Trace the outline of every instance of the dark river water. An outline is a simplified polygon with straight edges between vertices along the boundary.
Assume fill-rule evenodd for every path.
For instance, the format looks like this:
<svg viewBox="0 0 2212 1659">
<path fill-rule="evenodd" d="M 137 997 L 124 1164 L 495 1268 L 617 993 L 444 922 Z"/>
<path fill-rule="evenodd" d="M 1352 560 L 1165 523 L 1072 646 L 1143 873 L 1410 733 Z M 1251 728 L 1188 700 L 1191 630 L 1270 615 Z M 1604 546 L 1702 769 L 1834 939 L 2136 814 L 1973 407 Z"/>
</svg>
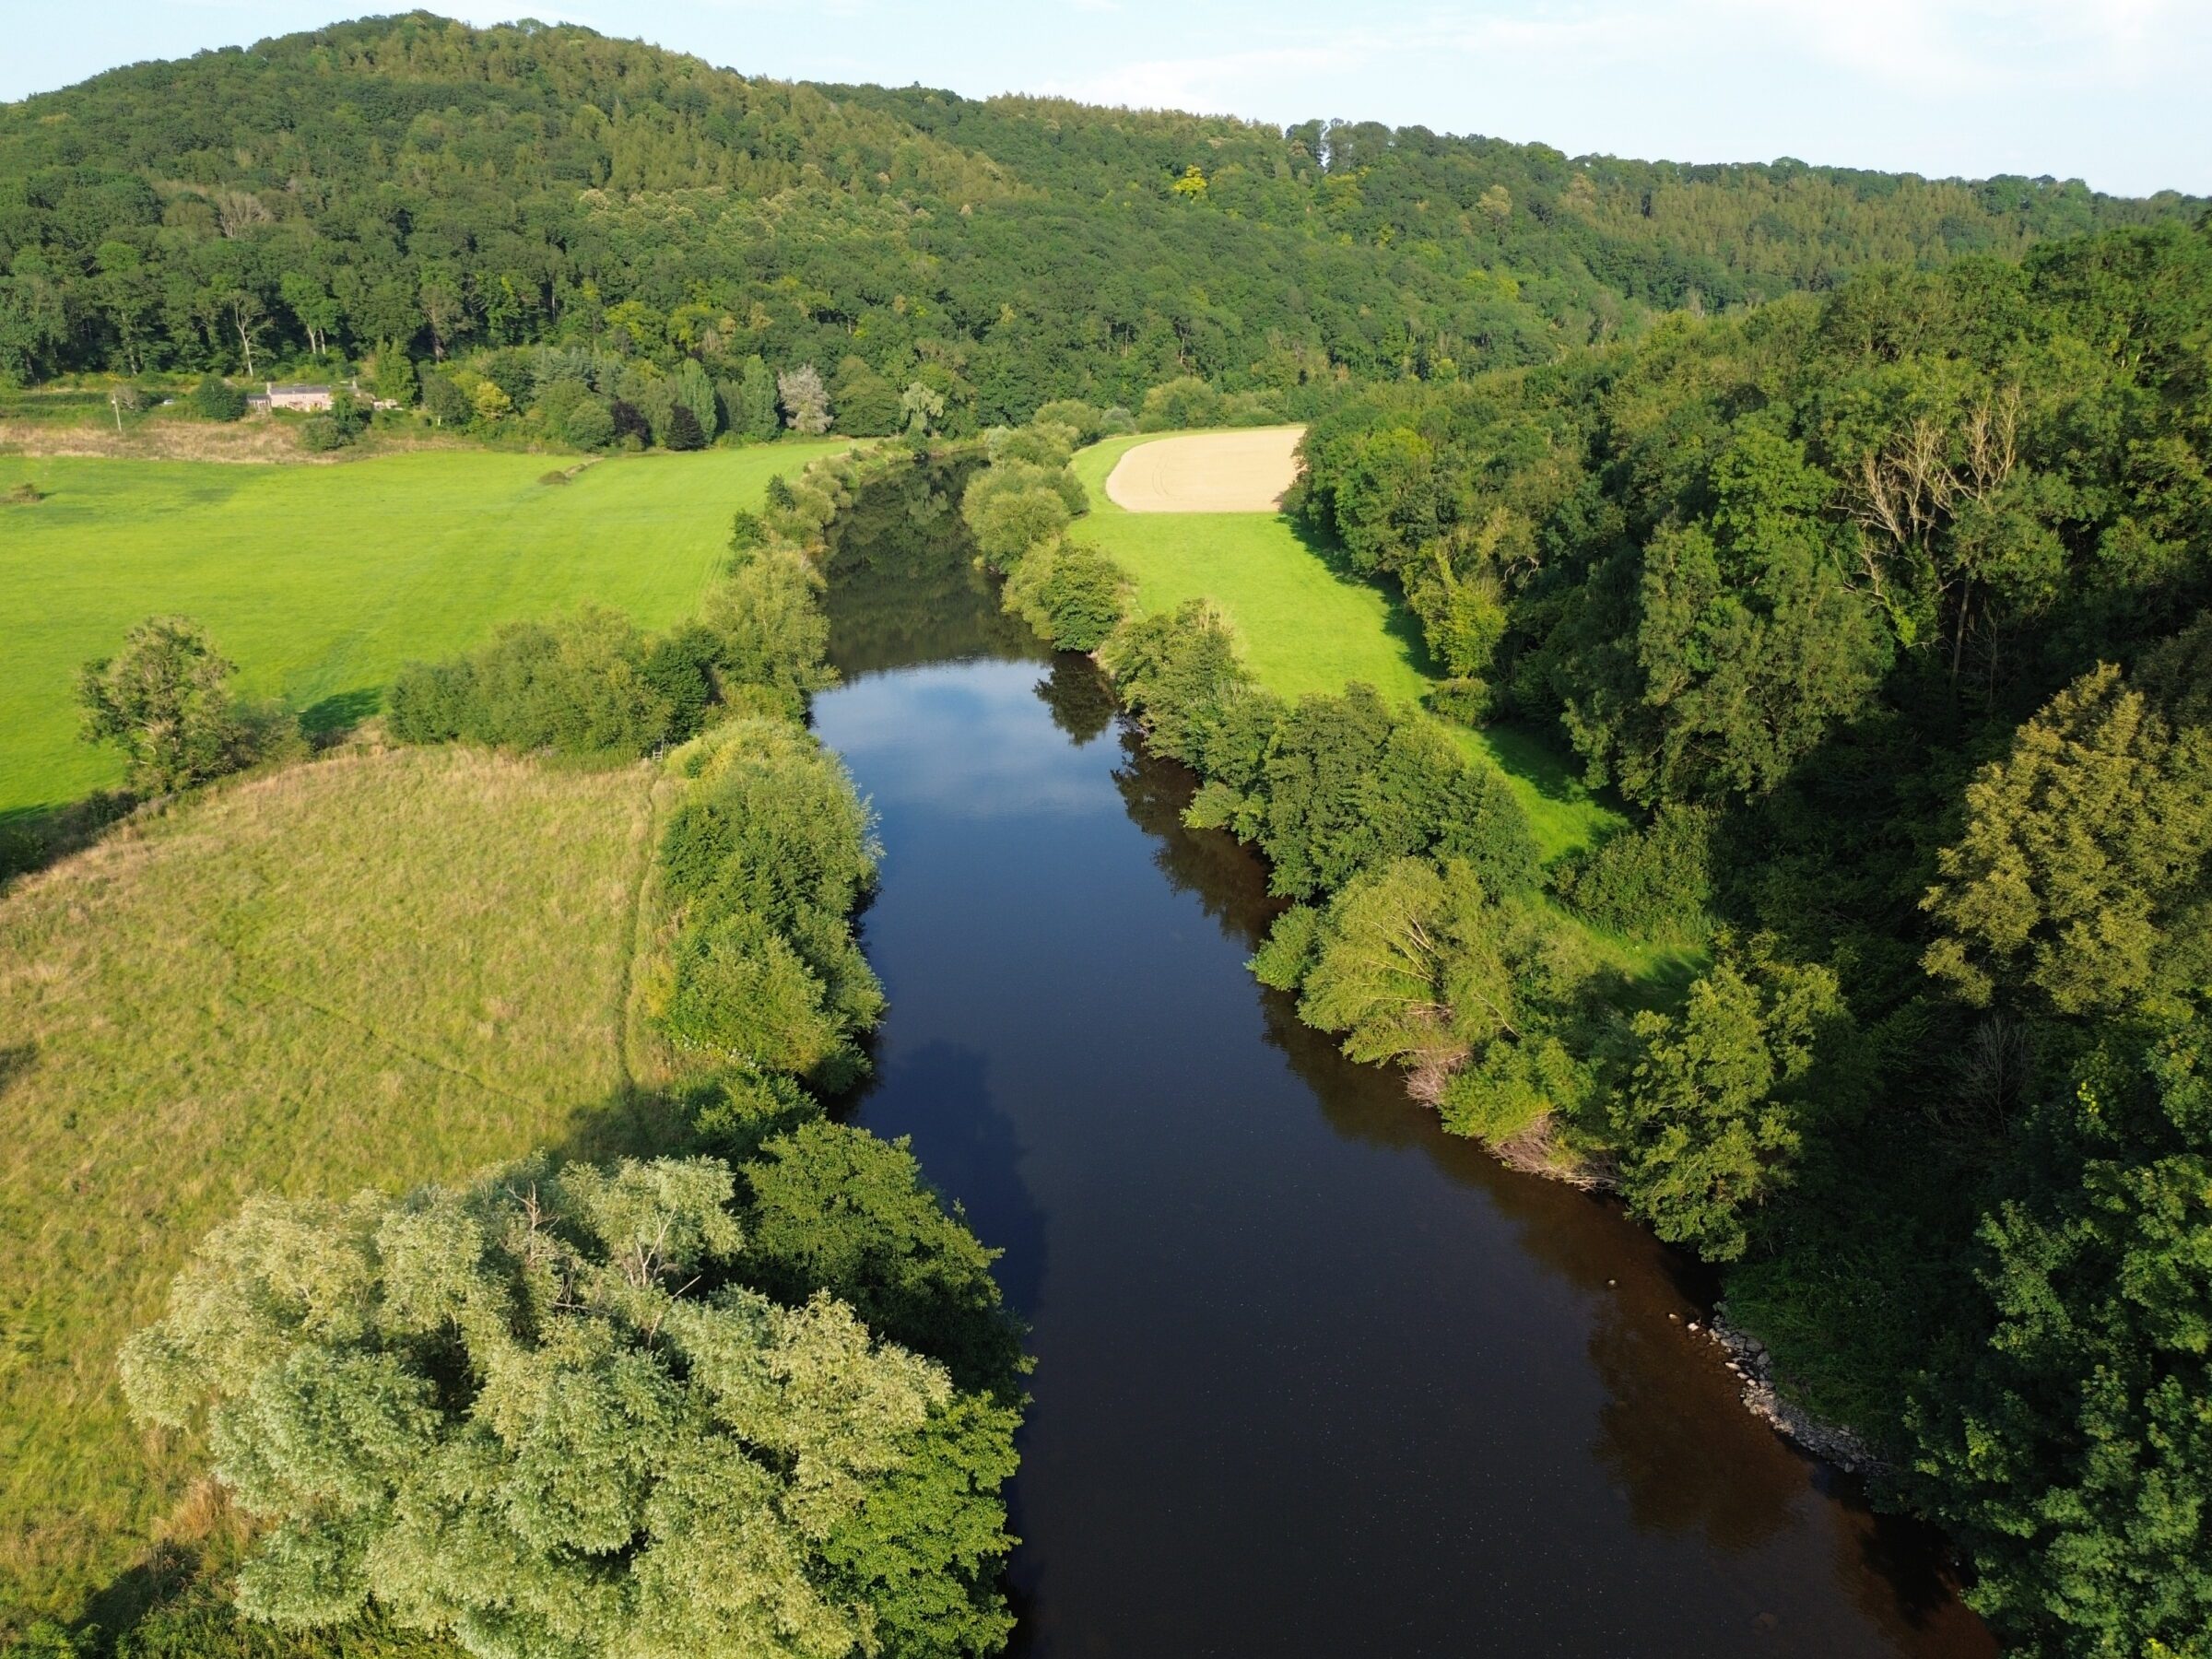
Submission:
<svg viewBox="0 0 2212 1659">
<path fill-rule="evenodd" d="M 1407 1099 L 1394 1073 L 1351 1065 L 1242 965 L 1273 914 L 1259 864 L 1226 837 L 1180 827 L 1189 774 L 1143 757 L 1087 660 L 1052 656 L 998 615 L 935 503 L 912 491 L 898 509 L 863 516 L 832 561 L 833 649 L 847 683 L 816 701 L 816 723 L 879 812 L 886 856 L 864 939 L 891 1001 L 858 1120 L 883 1135 L 909 1135 L 931 1180 L 963 1205 L 1032 1332 L 1033 1396 L 1013 1495 L 1018 1653 L 1036 1656 L 1991 1654 L 1993 1644 L 1952 1594 L 1924 1533 L 1868 1513 L 1844 1480 L 1793 1452 L 1741 1409 L 1715 1349 L 1686 1328 L 1702 1311 L 1695 1273 L 1604 1201 L 1506 1171 Z"/>
</svg>

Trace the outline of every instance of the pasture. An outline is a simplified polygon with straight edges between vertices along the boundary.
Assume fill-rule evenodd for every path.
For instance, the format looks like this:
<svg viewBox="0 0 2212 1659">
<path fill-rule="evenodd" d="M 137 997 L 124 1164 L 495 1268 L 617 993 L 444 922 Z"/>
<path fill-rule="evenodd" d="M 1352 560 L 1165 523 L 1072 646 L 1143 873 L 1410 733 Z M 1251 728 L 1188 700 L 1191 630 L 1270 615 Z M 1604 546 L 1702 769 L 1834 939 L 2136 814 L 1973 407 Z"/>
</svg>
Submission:
<svg viewBox="0 0 2212 1659">
<path fill-rule="evenodd" d="M 300 710 L 311 728 L 341 726 L 373 710 L 390 676 L 409 659 L 446 655 L 481 641 L 498 624 L 603 603 L 658 627 L 688 615 L 724 558 L 732 510 L 759 504 L 769 480 L 851 441 L 813 441 L 684 454 L 653 453 L 599 461 L 561 485 L 539 480 L 573 458 L 456 450 L 396 454 L 335 465 L 243 465 L 185 462 L 0 456 L 0 494 L 25 481 L 44 494 L 34 505 L 0 504 L 0 592 L 7 594 L 9 650 L 0 657 L 0 820 L 63 805 L 120 780 L 119 757 L 78 742 L 72 688 L 80 664 L 113 651 L 128 625 L 154 613 L 182 613 L 198 619 L 241 671 L 241 688 Z"/>
<path fill-rule="evenodd" d="M 188 1449 L 130 1426 L 113 1369 L 120 1342 L 160 1312 L 167 1283 L 197 1241 L 253 1192 L 343 1196 L 370 1185 L 395 1191 L 543 1147 L 603 1151 L 660 1145 L 667 1133 L 631 1086 L 624 1037 L 637 906 L 651 852 L 653 769 L 564 770 L 461 749 L 351 753 L 221 786 L 130 825 L 0 898 L 0 1228 L 11 1245 L 0 1263 L 0 1610 L 72 1610 L 164 1535 L 190 1544 L 194 1507 L 182 1484 Z"/>
<path fill-rule="evenodd" d="M 1235 626 L 1246 663 L 1261 684 L 1287 698 L 1339 692 L 1352 681 L 1365 681 L 1394 702 L 1418 703 L 1438 681 L 1417 620 L 1387 589 L 1338 569 L 1288 515 L 1276 512 L 1128 511 L 1106 488 L 1129 453 L 1164 441 L 1149 435 L 1109 439 L 1077 454 L 1073 465 L 1091 501 L 1077 534 L 1112 555 L 1135 579 L 1141 610 L 1168 609 L 1195 597 L 1213 601 Z M 1527 730 L 1496 725 L 1478 732 L 1453 727 L 1463 746 L 1497 764 L 1510 778 L 1547 860 L 1594 842 L 1627 821 L 1581 782 L 1571 756 Z M 1188 472 L 1208 441 L 1219 441 L 1233 465 L 1251 468 L 1251 448 L 1228 442 L 1248 434 L 1227 432 L 1178 437 L 1177 474 Z"/>
</svg>

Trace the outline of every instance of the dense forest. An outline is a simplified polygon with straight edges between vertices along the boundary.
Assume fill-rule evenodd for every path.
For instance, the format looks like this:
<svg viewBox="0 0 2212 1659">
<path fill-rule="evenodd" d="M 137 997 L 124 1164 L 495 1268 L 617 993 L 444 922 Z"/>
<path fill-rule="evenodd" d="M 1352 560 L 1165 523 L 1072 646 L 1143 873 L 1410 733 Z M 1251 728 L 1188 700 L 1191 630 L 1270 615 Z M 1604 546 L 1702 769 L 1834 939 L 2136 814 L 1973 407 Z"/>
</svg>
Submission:
<svg viewBox="0 0 2212 1659">
<path fill-rule="evenodd" d="M 1636 332 L 1659 312 L 1730 307 L 1834 282 L 1872 262 L 1926 267 L 1973 251 L 2014 254 L 2048 237 L 2201 212 L 2187 199 L 2120 200 L 2050 181 L 1946 182 L 1803 166 L 1691 167 L 1567 157 L 1550 148 L 1337 122 L 1289 128 L 1038 100 L 772 83 L 580 29 L 524 24 L 479 31 L 418 13 L 115 71 L 0 110 L 0 376 L 30 382 L 70 371 L 303 372 L 381 361 L 382 385 L 411 398 L 407 361 L 534 343 L 607 352 L 671 372 L 688 360 L 735 389 L 751 365 L 858 374 L 866 397 L 919 382 L 943 401 L 947 431 L 1024 418 L 1054 395 L 1133 406 L 1147 387 L 1186 373 L 1299 407 L 1342 379 L 1457 376 Z"/>
<path fill-rule="evenodd" d="M 1730 1263 L 1729 1306 L 1763 1335 L 1815 1403 L 1902 1454 L 1895 1488 L 1954 1530 L 1977 1564 L 1976 1603 L 2033 1652 L 2200 1653 L 2212 1618 L 2212 1448 L 2206 1051 L 2212 912 L 2212 229 L 2124 231 L 1924 274 L 1892 270 L 1730 319 L 1670 319 L 1640 342 L 1452 387 L 1390 387 L 1359 399 L 1312 429 L 1301 509 L 1356 567 L 1402 585 L 1451 681 L 1453 707 L 1553 729 L 1646 820 L 1549 877 L 1557 904 L 1599 928 L 1706 939 L 1714 963 L 1678 1009 L 1609 1022 L 1551 1013 L 1567 1048 L 1541 1071 L 1545 1112 L 1616 1165 L 1624 1193 L 1662 1233 Z M 1267 959 L 1317 1023 L 1362 1033 L 1387 1012 L 1357 947 L 1391 907 L 1357 883 L 1313 920 L 1279 930 Z M 1470 900 L 1439 890 L 1429 908 L 1458 926 Z M 1533 969 L 1508 982 L 1559 988 Z"/>
</svg>

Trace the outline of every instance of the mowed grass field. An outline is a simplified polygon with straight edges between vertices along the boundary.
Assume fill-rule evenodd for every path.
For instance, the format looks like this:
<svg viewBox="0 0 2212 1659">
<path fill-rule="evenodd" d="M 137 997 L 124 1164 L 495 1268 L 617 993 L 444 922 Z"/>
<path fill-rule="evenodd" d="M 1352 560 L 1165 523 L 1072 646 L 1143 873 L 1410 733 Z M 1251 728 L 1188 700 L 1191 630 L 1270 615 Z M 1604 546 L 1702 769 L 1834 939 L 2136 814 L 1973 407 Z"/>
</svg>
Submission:
<svg viewBox="0 0 2212 1659">
<path fill-rule="evenodd" d="M 1125 452 L 1159 435 L 1108 439 L 1078 453 L 1073 465 L 1091 501 L 1077 535 L 1102 547 L 1135 576 L 1140 609 L 1169 609 L 1195 597 L 1213 601 L 1237 629 L 1244 660 L 1261 684 L 1287 698 L 1339 692 L 1352 681 L 1365 681 L 1395 703 L 1418 703 L 1438 680 L 1415 618 L 1382 586 L 1338 571 L 1286 514 L 1267 512 L 1131 512 L 1108 499 L 1104 481 Z M 1497 764 L 1512 781 L 1547 859 L 1587 845 L 1626 824 L 1622 816 L 1581 784 L 1571 758 L 1533 734 L 1500 725 L 1478 732 L 1452 728 L 1464 746 Z"/>
<path fill-rule="evenodd" d="M 74 1612 L 175 1524 L 190 1531 L 186 1447 L 140 1434 L 129 1422 L 113 1368 L 122 1339 L 161 1310 L 168 1282 L 201 1237 L 254 1192 L 338 1196 L 456 1174 L 538 1147 L 601 1153 L 665 1144 L 667 1128 L 631 1087 L 623 1041 L 638 903 L 652 849 L 653 770 L 569 771 L 459 748 L 347 754 L 211 790 L 20 883 L 0 898 L 0 1630 L 27 1611 Z"/>
<path fill-rule="evenodd" d="M 128 626 L 152 614 L 184 613 L 204 624 L 251 694 L 281 698 L 316 725 L 339 725 L 373 710 L 382 688 L 406 661 L 451 653 L 486 639 L 498 624 L 603 603 L 658 627 L 687 615 L 725 557 L 732 510 L 759 503 L 770 478 L 851 443 L 847 439 L 602 460 L 558 486 L 538 481 L 571 458 L 455 450 L 395 455 L 328 466 L 0 456 L 0 494 L 28 480 L 47 498 L 32 505 L 0 504 L 0 586 L 8 649 L 0 653 L 0 817 L 67 803 L 121 779 L 118 757 L 78 742 L 73 681 L 83 662 L 113 652 Z"/>
</svg>

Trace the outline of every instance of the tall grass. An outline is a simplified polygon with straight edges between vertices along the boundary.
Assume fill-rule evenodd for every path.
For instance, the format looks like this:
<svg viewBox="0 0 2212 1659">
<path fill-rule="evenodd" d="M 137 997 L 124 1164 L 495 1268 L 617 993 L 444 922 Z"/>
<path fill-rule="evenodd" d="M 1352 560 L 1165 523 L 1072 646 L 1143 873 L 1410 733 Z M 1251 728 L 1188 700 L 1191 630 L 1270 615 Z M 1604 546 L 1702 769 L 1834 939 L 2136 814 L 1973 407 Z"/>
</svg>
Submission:
<svg viewBox="0 0 2212 1659">
<path fill-rule="evenodd" d="M 0 900 L 0 1622 L 32 1610 L 71 1611 L 167 1529 L 190 1530 L 186 1447 L 144 1437 L 129 1425 L 112 1370 L 121 1339 L 159 1312 L 165 1287 L 195 1241 L 253 1192 L 336 1194 L 451 1176 L 539 1146 L 598 1152 L 665 1143 L 669 1129 L 631 1085 L 623 1044 L 637 900 L 651 850 L 653 769 L 559 770 L 460 749 L 347 755 L 214 791 L 23 882 Z"/>
</svg>

